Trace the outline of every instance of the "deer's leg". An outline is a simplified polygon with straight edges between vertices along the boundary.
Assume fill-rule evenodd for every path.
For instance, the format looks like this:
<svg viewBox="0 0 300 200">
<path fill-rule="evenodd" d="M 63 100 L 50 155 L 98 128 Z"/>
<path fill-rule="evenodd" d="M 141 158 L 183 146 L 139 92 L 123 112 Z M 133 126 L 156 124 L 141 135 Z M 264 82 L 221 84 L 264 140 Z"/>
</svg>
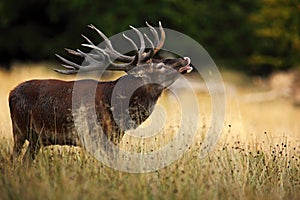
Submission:
<svg viewBox="0 0 300 200">
<path fill-rule="evenodd" d="M 29 144 L 25 154 L 23 158 L 23 162 L 27 162 L 31 163 L 35 158 L 41 147 L 41 141 L 39 139 L 38 135 L 35 131 L 31 131 L 31 132 L 28 139 L 29 140 Z"/>
<path fill-rule="evenodd" d="M 26 140 L 26 137 L 24 133 L 14 124 L 13 125 L 13 137 L 14 141 L 13 152 L 12 152 L 10 160 L 12 161 L 17 158 L 18 158 L 22 150 L 24 144 Z"/>
</svg>

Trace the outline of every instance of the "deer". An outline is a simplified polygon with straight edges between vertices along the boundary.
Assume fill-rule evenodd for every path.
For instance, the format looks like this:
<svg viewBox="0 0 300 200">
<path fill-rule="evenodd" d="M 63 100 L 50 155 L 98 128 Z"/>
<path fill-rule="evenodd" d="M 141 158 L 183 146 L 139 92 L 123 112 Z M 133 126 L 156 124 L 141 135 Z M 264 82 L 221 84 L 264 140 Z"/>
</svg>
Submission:
<svg viewBox="0 0 300 200">
<path fill-rule="evenodd" d="M 12 160 L 19 158 L 26 140 L 29 142 L 27 149 L 22 159 L 23 162 L 32 161 L 35 159 L 41 147 L 51 145 L 66 145 L 82 147 L 78 131 L 75 126 L 74 117 L 72 114 L 72 103 L 74 99 L 81 103 L 81 106 L 86 107 L 93 104 L 97 116 L 97 120 L 102 128 L 104 134 L 113 145 L 118 145 L 127 130 L 136 128 L 142 124 L 151 114 L 157 102 L 163 91 L 184 74 L 191 72 L 193 69 L 190 57 L 177 57 L 171 58 L 159 57 L 155 57 L 162 48 L 164 44 L 166 36 L 164 29 L 159 21 L 158 30 L 146 22 L 147 28 L 153 36 L 152 41 L 147 34 L 143 34 L 137 29 L 131 26 L 130 27 L 138 37 L 140 41 L 140 47 L 129 37 L 124 34 L 122 35 L 134 49 L 133 54 L 122 54 L 115 49 L 107 36 L 93 25 L 88 25 L 92 30 L 96 31 L 103 40 L 105 48 L 101 48 L 93 43 L 90 39 L 83 35 L 82 36 L 87 43 L 82 45 L 93 51 L 86 53 L 78 49 L 77 50 L 65 49 L 70 55 L 86 60 L 85 64 L 80 65 L 57 54 L 56 55 L 62 62 L 63 69 L 54 69 L 55 72 L 67 75 L 100 70 L 110 71 L 121 71 L 126 73 L 121 77 L 111 81 L 101 81 L 94 79 L 85 79 L 69 81 L 65 81 L 56 79 L 30 80 L 21 83 L 12 90 L 9 95 L 9 103 L 12 125 L 14 143 L 11 158 Z M 90 95 L 89 88 L 95 87 L 95 98 L 85 102 L 80 101 L 82 98 Z M 123 113 L 128 113 L 127 118 L 123 120 L 121 116 L 114 116 L 113 110 L 117 107 Z M 116 98 L 121 100 L 112 108 L 112 100 Z M 145 39 L 150 44 L 151 48 L 145 48 Z M 129 91 L 132 86 L 138 86 L 133 91 Z M 75 83 L 77 88 L 76 94 L 74 94 L 74 87 Z M 123 105 L 125 101 L 129 105 Z"/>
</svg>

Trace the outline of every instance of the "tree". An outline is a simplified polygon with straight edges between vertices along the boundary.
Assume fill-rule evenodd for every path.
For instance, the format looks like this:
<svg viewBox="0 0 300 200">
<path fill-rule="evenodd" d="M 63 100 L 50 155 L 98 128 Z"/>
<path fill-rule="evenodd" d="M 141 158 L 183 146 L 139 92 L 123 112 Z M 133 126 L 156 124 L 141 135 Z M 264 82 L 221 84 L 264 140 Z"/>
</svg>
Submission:
<svg viewBox="0 0 300 200">
<path fill-rule="evenodd" d="M 250 19 L 252 22 L 255 29 L 255 33 L 257 37 L 257 47 L 249 58 L 249 63 L 253 71 L 268 71 L 272 69 L 287 69 L 295 66 L 299 63 L 300 51 L 300 5 L 299 1 L 293 0 L 261 0 L 261 5 L 260 9 L 252 14 Z"/>
</svg>

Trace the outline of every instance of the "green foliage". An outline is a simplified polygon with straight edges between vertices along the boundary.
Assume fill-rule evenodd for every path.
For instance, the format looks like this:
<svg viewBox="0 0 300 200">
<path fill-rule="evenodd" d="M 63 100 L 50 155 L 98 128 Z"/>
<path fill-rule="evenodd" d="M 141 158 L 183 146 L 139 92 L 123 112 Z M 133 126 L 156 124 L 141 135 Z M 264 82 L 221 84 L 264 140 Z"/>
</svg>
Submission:
<svg viewBox="0 0 300 200">
<path fill-rule="evenodd" d="M 260 66 L 276 68 L 289 68 L 298 64 L 299 63 L 300 47 L 300 5 L 299 1 L 291 0 L 261 0 L 261 5 L 260 9 L 253 13 L 250 18 L 253 24 L 257 38 L 257 42 L 256 51 L 250 57 L 249 62 L 255 67 L 262 67 Z"/>
<path fill-rule="evenodd" d="M 19 2 L 11 0 L 1 0 L 0 5 L 0 65 L 11 60 L 55 60 L 54 53 L 62 53 L 64 47 L 78 49 L 83 40 L 80 36 L 81 33 L 92 34 L 85 26 L 93 23 L 109 36 L 128 29 L 128 25 L 143 26 L 146 20 L 155 25 L 160 19 L 164 26 L 181 32 L 190 36 L 203 45 L 215 60 L 237 69 L 255 71 L 262 71 L 267 69 L 295 67 L 299 62 L 300 44 L 299 40 L 300 28 L 300 5 L 294 0 L 255 0 L 251 1 L 241 0 L 230 2 L 219 0 L 204 1 L 188 0 L 151 0 L 133 0 L 129 1 L 115 0 L 108 1 L 76 0 L 63 1 L 59 0 L 26 0 Z"/>
</svg>

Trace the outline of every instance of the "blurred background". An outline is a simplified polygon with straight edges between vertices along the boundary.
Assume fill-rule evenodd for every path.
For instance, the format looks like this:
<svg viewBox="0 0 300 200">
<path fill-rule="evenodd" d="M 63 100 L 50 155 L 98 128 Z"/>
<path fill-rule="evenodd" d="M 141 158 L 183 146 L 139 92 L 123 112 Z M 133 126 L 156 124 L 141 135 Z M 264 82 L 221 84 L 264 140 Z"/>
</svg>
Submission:
<svg viewBox="0 0 300 200">
<path fill-rule="evenodd" d="M 79 36 L 83 33 L 90 36 L 92 31 L 88 30 L 86 26 L 93 23 L 109 36 L 128 29 L 128 25 L 139 27 L 144 26 L 145 20 L 155 25 L 160 19 L 165 27 L 179 31 L 193 38 L 202 45 L 221 68 L 227 68 L 241 71 L 251 75 L 267 76 L 273 71 L 294 69 L 300 66 L 300 0 L 238 0 L 229 2 L 221 0 L 200 1 L 192 0 L 134 0 L 130 1 L 116 0 L 105 1 L 101 0 L 24 0 L 20 1 L 12 0 L 0 0 L 0 68 L 9 68 L 16 62 L 23 62 L 58 61 L 53 54 L 64 52 L 63 48 L 67 47 L 77 49 L 84 40 Z"/>
</svg>

